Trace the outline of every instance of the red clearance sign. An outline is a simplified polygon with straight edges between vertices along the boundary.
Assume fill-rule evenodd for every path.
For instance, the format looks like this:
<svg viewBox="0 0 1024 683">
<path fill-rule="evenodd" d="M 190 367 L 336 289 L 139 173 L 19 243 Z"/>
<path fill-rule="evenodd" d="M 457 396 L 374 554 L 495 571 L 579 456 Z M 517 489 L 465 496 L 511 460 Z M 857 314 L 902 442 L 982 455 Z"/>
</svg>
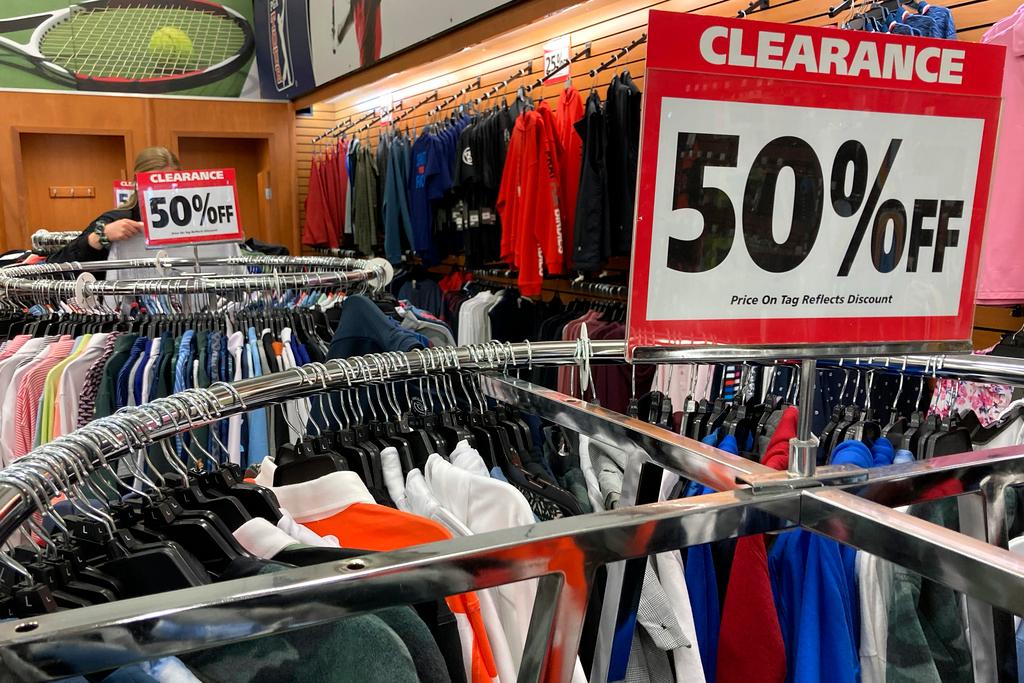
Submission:
<svg viewBox="0 0 1024 683">
<path fill-rule="evenodd" d="M 970 339 L 976 281 L 1000 103 L 1003 56 L 1000 47 L 938 40 L 651 11 L 627 335 L 629 348 L 713 343 L 735 345 L 956 341 Z"/>
<path fill-rule="evenodd" d="M 238 200 L 235 169 L 205 169 L 182 171 L 158 171 L 140 174 L 136 177 L 146 244 L 148 248 L 193 244 L 242 241 L 244 236 L 238 211 Z"/>
<path fill-rule="evenodd" d="M 132 181 L 117 180 L 113 182 L 113 187 L 115 198 L 115 206 L 120 206 L 126 203 L 130 198 L 133 192 L 135 192 L 135 183 Z"/>
</svg>

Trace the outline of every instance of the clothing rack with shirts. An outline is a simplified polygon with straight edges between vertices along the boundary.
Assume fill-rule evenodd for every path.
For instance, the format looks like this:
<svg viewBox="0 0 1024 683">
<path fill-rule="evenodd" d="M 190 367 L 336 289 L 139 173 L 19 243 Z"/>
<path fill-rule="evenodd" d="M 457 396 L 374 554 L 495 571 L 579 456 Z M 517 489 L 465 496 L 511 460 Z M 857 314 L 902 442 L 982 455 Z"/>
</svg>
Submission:
<svg viewBox="0 0 1024 683">
<path fill-rule="evenodd" d="M 1024 477 L 1024 455 L 1019 448 L 938 457 L 923 463 L 867 469 L 847 466 L 821 471 L 814 480 L 798 481 L 761 464 L 681 436 L 641 419 L 616 413 L 512 378 L 508 372 L 535 364 L 586 364 L 588 360 L 621 361 L 622 343 L 499 344 L 362 356 L 187 392 L 105 418 L 37 450 L 0 474 L 0 537 L 8 538 L 37 511 L 56 521 L 57 515 L 44 501 L 62 490 L 100 525 L 124 523 L 103 517 L 102 494 L 83 499 L 70 490 L 86 473 L 162 439 L 174 438 L 245 411 L 338 389 L 350 392 L 383 384 L 388 395 L 373 412 L 405 394 L 396 384 L 432 383 L 439 393 L 474 403 L 475 386 L 500 404 L 522 408 L 587 436 L 591 443 L 625 450 L 629 462 L 622 486 L 625 498 L 658 486 L 665 470 L 720 492 L 465 537 L 409 550 L 393 550 L 267 576 L 252 576 L 217 585 L 199 585 L 172 593 L 139 595 L 139 599 L 16 619 L 0 625 L 0 648 L 4 662 L 26 677 L 63 676 L 84 673 L 264 636 L 286 636 L 291 632 L 391 606 L 433 601 L 449 595 L 538 578 L 532 612 L 528 611 L 518 680 L 571 680 L 585 629 L 584 619 L 599 566 L 609 566 L 590 680 L 605 680 L 615 672 L 614 648 L 600 637 L 609 633 L 627 640 L 642 597 L 641 579 L 646 557 L 726 539 L 800 527 L 870 553 L 1000 609 L 1024 612 L 1024 561 L 1010 552 L 889 508 L 957 495 L 967 509 L 1001 502 L 1004 487 Z M 996 680 L 982 622 L 970 622 L 977 680 Z M 3 556 L 4 576 L 29 597 L 39 581 L 29 561 Z M 138 484 L 139 491 L 149 497 L 175 489 L 168 476 L 162 485 Z M 40 548 L 53 548 L 62 542 L 51 529 Z M 63 512 L 74 534 L 81 516 Z M 963 523 L 964 530 L 986 537 L 989 530 Z M 625 561 L 620 580 L 611 568 Z"/>
<path fill-rule="evenodd" d="M 381 288 L 389 282 L 394 269 L 383 259 L 365 260 L 325 257 L 240 256 L 242 257 L 189 259 L 163 258 L 23 265 L 0 269 L 0 288 L 8 299 L 22 297 L 38 297 L 66 300 L 108 295 L 115 296 L 136 296 L 140 295 L 237 293 L 292 289 L 338 288 L 360 283 Z M 79 276 L 77 280 L 58 279 L 59 275 L 127 270 L 137 273 L 143 269 L 154 269 L 155 277 L 136 280 L 114 280 L 100 281 Z M 206 273 L 188 273 L 182 270 L 202 267 L 232 268 L 239 267 L 251 269 L 249 273 L 210 274 Z M 261 275 L 251 271 L 269 271 Z"/>
<path fill-rule="evenodd" d="M 536 213 L 547 271 L 552 275 L 577 270 L 599 273 L 610 258 L 628 255 L 632 220 L 636 152 L 639 142 L 639 90 L 627 68 L 612 78 L 603 97 L 596 93 L 598 76 L 620 64 L 625 56 L 647 41 L 644 33 L 605 58 L 592 55 L 589 44 L 536 77 L 535 59 L 491 84 L 478 73 L 450 87 L 442 97 L 436 89 L 419 103 L 395 116 L 391 124 L 366 136 L 357 136 L 312 159 L 302 240 L 304 245 L 335 247 L 354 244 L 362 254 L 383 254 L 394 264 L 410 251 L 431 267 L 445 256 L 464 252 L 467 265 L 479 265 L 499 260 L 526 261 L 524 293 L 532 293 L 536 250 L 520 244 L 521 217 Z M 586 104 L 569 81 L 551 102 L 529 97 L 553 75 L 592 56 L 605 60 L 590 70 L 592 93 Z M 548 187 L 527 161 L 538 156 L 549 158 L 549 166 L 556 169 L 555 187 Z M 416 125 L 404 130 L 395 125 L 415 115 Z M 586 215 L 575 230 L 578 204 Z M 577 132 L 577 124 L 586 118 L 585 135 Z M 478 108 L 485 100 L 495 105 L 484 112 Z M 521 194 L 509 193 L 514 185 L 525 188 Z M 544 136 L 528 132 L 543 127 Z M 608 155 L 607 173 L 600 168 Z M 507 100 L 494 101 L 507 91 Z M 508 89 L 521 82 L 514 94 Z M 560 215 L 561 229 L 553 222 Z"/>
<path fill-rule="evenodd" d="M 259 376 L 328 357 L 338 309 L 350 293 L 379 291 L 391 277 L 391 264 L 339 258 L 258 256 L 227 259 L 200 259 L 198 267 L 194 261 L 164 258 L 85 263 L 41 264 L 0 268 L 0 336 L 6 340 L 0 353 L 0 466 L 90 421 L 188 388 L 209 386 L 213 382 Z M 218 436 L 231 443 L 231 460 L 243 462 L 243 454 L 266 453 L 270 444 L 292 433 L 287 421 L 295 416 L 272 410 L 249 414 Z M 133 279 L 94 281 L 89 271 L 121 272 L 122 267 L 139 274 Z M 206 271 L 223 268 L 229 272 L 213 275 Z"/>
<path fill-rule="evenodd" d="M 321 255 L 345 258 L 356 258 L 358 255 L 355 250 L 345 249 L 332 249 L 320 247 L 313 247 L 312 250 L 316 253 Z"/>
</svg>

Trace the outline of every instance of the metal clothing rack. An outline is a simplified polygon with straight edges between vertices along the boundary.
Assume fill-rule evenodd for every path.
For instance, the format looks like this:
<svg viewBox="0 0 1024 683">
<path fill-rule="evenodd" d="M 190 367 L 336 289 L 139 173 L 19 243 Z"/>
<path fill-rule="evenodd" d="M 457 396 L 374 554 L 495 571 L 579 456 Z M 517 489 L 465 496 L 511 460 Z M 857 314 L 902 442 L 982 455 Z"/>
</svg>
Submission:
<svg viewBox="0 0 1024 683">
<path fill-rule="evenodd" d="M 593 282 L 575 279 L 571 280 L 550 278 L 544 278 L 544 284 L 559 282 L 567 284 L 570 291 L 555 289 L 547 290 L 575 295 L 589 295 L 594 297 L 620 299 L 624 301 L 628 295 L 628 286 L 601 282 Z M 468 268 L 467 271 L 473 274 L 475 282 L 489 283 L 504 287 L 515 287 L 518 271 L 500 268 Z"/>
<path fill-rule="evenodd" d="M 613 66 L 620 59 L 625 56 L 634 49 L 640 45 L 646 43 L 648 36 L 645 31 L 641 36 L 634 40 L 626 46 L 622 48 L 607 60 L 589 72 L 589 76 L 592 78 L 596 77 L 599 73 Z"/>
<path fill-rule="evenodd" d="M 33 452 L 10 467 L 29 467 L 52 482 L 73 481 L 79 471 L 69 461 L 95 463 L 135 452 L 157 439 L 183 433 L 245 410 L 330 390 L 459 370 L 494 371 L 480 378 L 485 393 L 628 453 L 622 500 L 641 502 L 657 489 L 662 468 L 720 491 L 700 497 L 642 505 L 343 561 L 0 624 L 0 659 L 33 667 L 43 676 L 70 675 L 312 626 L 359 613 L 535 578 L 540 580 L 519 680 L 569 681 L 597 568 L 610 566 L 591 681 L 607 681 L 609 633 L 629 642 L 646 556 L 696 544 L 799 526 L 876 555 L 968 595 L 975 680 L 996 680 L 997 643 L 993 628 L 1003 610 L 1024 614 L 1024 559 L 1005 550 L 1004 490 L 1024 479 L 1024 448 L 1017 447 L 939 457 L 911 464 L 865 470 L 848 466 L 821 468 L 813 479 L 800 480 L 655 426 L 501 374 L 502 370 L 544 363 L 579 363 L 588 359 L 622 362 L 624 343 L 595 341 L 482 345 L 363 356 L 185 392 L 98 420 Z M 0 480 L 0 538 L 7 538 L 36 508 L 30 488 Z M 889 508 L 958 495 L 963 535 Z M 116 644 L 116 661 L 87 663 L 61 656 L 79 647 Z M 1002 358 L 980 372 L 1024 382 L 1024 362 Z M 930 363 L 937 376 L 978 362 L 971 356 Z"/>
<path fill-rule="evenodd" d="M 358 252 L 353 249 L 330 248 L 324 247 L 306 247 L 317 254 L 339 258 L 355 258 L 358 256 Z"/>
<path fill-rule="evenodd" d="M 81 230 L 67 231 L 51 231 L 44 229 L 39 229 L 31 235 L 31 250 L 36 253 L 43 255 L 49 255 L 57 252 L 76 239 L 81 234 Z"/>
<path fill-rule="evenodd" d="M 372 287 L 383 287 L 392 279 L 393 267 L 384 259 L 362 260 L 321 256 L 313 257 L 267 256 L 238 256 L 240 257 L 187 259 L 173 258 L 157 258 L 23 265 L 0 268 L 0 290 L 7 301 L 13 298 L 86 299 L 96 296 L 131 296 L 157 294 L 203 294 L 295 289 L 337 288 L 363 282 Z M 199 266 L 241 266 L 271 269 L 275 272 L 260 274 L 239 274 L 165 273 L 167 269 L 190 268 Z M 152 279 L 99 281 L 90 272 L 153 267 L 157 271 Z M 82 273 L 77 280 L 57 279 L 54 275 Z"/>
<path fill-rule="evenodd" d="M 626 299 L 628 295 L 628 286 L 624 285 L 618 285 L 607 283 L 597 282 L 579 281 L 573 280 L 570 285 L 572 289 L 588 293 L 611 298 Z"/>
<path fill-rule="evenodd" d="M 326 130 L 312 139 L 311 143 L 315 144 L 328 137 L 332 137 L 336 138 L 351 128 L 361 124 L 377 115 L 376 109 L 371 111 L 353 122 L 351 117 L 345 121 L 338 124 Z"/>
<path fill-rule="evenodd" d="M 480 87 L 482 77 L 478 76 L 475 79 L 455 93 L 447 97 L 429 110 L 426 114 L 428 119 L 440 111 L 466 94 L 472 89 Z"/>
<path fill-rule="evenodd" d="M 744 18 L 750 14 L 770 8 L 769 7 L 769 0 L 752 0 L 746 9 L 737 11 L 737 18 Z"/>
<path fill-rule="evenodd" d="M 391 125 L 393 126 L 406 118 L 414 111 L 434 100 L 440 95 L 436 89 L 432 93 L 397 116 L 392 120 Z"/>
</svg>

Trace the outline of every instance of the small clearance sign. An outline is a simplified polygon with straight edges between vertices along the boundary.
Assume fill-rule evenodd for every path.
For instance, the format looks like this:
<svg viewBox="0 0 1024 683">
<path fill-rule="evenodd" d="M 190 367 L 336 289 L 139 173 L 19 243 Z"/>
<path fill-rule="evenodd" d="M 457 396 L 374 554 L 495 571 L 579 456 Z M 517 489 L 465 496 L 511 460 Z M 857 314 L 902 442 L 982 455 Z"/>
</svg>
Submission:
<svg viewBox="0 0 1024 683">
<path fill-rule="evenodd" d="M 183 171 L 160 171 L 138 174 L 137 181 L 146 246 L 152 248 L 222 242 L 241 242 L 244 236 L 238 210 L 238 202 L 235 169 L 206 169 Z"/>
</svg>

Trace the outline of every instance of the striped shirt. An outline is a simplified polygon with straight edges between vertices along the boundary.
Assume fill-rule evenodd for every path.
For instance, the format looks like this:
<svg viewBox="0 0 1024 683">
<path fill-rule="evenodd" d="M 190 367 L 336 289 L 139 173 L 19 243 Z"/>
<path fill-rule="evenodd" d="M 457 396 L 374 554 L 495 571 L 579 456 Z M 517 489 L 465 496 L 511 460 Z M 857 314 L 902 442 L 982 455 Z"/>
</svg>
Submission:
<svg viewBox="0 0 1024 683">
<path fill-rule="evenodd" d="M 63 336 L 48 348 L 42 358 L 35 361 L 22 376 L 18 385 L 15 412 L 16 427 L 13 457 L 21 457 L 31 451 L 34 438 L 41 397 L 47 375 L 52 368 L 69 356 L 75 346 L 75 339 L 69 336 Z"/>
<path fill-rule="evenodd" d="M 112 332 L 107 339 L 100 356 L 90 367 L 82 384 L 76 422 L 77 427 L 82 427 L 93 419 L 95 412 L 95 406 L 97 397 L 102 380 L 106 363 L 113 353 L 115 343 L 122 333 L 118 332 Z"/>
<path fill-rule="evenodd" d="M 19 351 L 24 344 L 33 337 L 30 335 L 19 335 L 14 338 L 6 342 L 0 352 L 0 360 L 4 360 L 12 356 Z"/>
</svg>

